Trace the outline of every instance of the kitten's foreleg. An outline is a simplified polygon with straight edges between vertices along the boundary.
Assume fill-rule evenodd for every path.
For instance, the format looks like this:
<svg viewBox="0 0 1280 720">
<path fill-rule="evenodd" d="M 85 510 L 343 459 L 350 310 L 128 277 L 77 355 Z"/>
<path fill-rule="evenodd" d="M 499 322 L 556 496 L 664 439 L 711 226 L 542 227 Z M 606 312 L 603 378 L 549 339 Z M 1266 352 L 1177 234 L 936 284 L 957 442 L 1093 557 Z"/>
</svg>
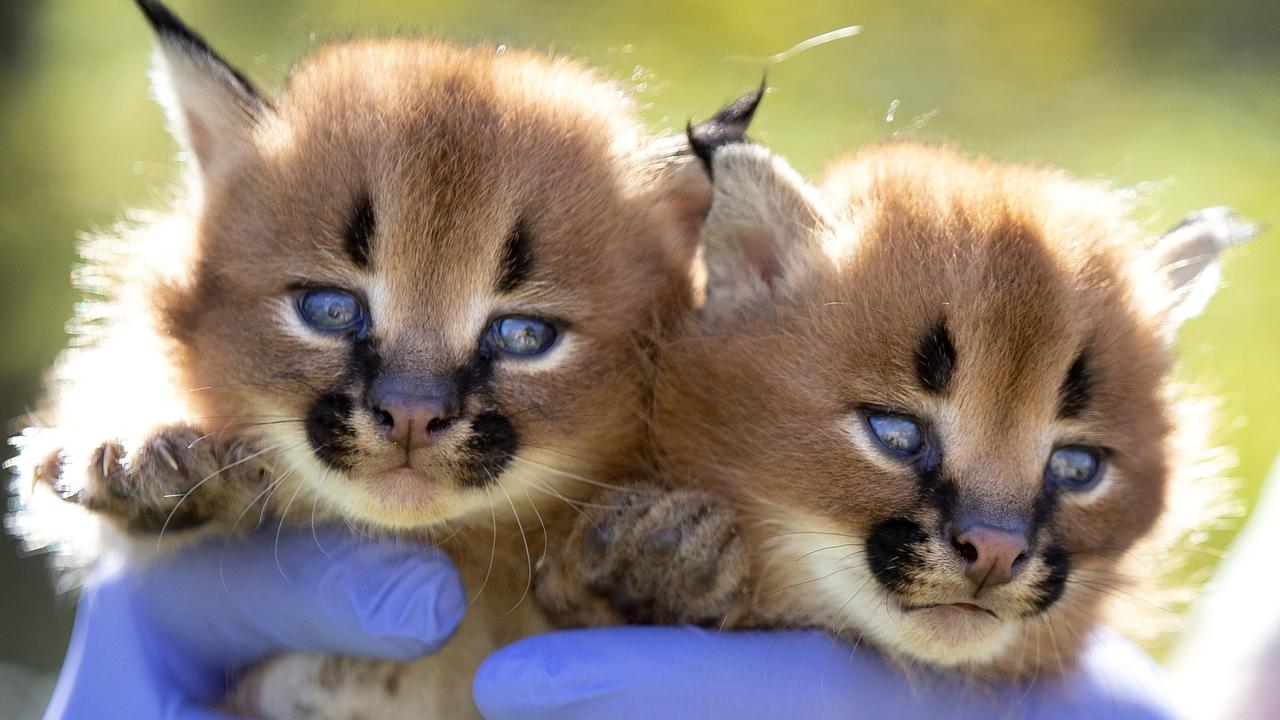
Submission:
<svg viewBox="0 0 1280 720">
<path fill-rule="evenodd" d="M 709 493 L 695 490 L 670 490 L 652 484 L 602 493 L 583 509 L 566 541 L 552 551 L 538 576 L 537 598 L 559 622 L 569 625 L 615 624 L 620 620 L 635 623 L 730 625 L 747 613 L 747 580 L 750 567 L 745 547 L 735 527 L 733 511 Z"/>
</svg>

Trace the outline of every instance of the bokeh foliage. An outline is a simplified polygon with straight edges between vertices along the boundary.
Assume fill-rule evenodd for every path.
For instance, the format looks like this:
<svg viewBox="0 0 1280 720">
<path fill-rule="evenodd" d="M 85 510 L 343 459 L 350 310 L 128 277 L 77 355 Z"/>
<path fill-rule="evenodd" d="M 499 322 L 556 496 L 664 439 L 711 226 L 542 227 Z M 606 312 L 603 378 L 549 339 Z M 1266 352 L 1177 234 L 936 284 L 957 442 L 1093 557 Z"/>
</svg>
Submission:
<svg viewBox="0 0 1280 720">
<path fill-rule="evenodd" d="M 174 0 L 175 9 L 265 88 L 279 85 L 293 60 L 321 41 L 356 34 L 431 33 L 466 42 L 528 46 L 581 56 L 633 87 L 654 127 L 678 128 L 757 84 L 764 64 L 730 58 L 769 55 L 811 36 L 845 25 L 863 24 L 862 35 L 818 48 L 769 69 L 770 93 L 754 135 L 790 157 L 802 171 L 817 173 L 825 161 L 864 143 L 899 135 L 953 143 L 978 154 L 1054 165 L 1142 190 L 1141 215 L 1154 230 L 1174 223 L 1186 210 L 1225 203 L 1264 223 L 1277 221 L 1280 192 L 1280 5 L 1270 0 L 1138 0 L 1127 2 L 1040 0 L 1034 3 L 877 0 L 863 3 L 726 0 L 628 2 L 513 0 L 470 2 L 431 0 Z M 149 100 L 145 74 L 152 37 L 127 0 L 5 0 L 0 5 L 0 305 L 15 309 L 0 320 L 0 415 L 13 418 L 32 403 L 41 374 L 63 343 L 62 327 L 73 306 L 68 280 L 77 232 L 110 225 L 129 206 L 147 205 L 177 176 L 160 112 Z M 1224 398 L 1219 439 L 1238 448 L 1241 497 L 1252 500 L 1280 441 L 1280 320 L 1280 238 L 1273 232 L 1227 260 L 1224 286 L 1203 317 L 1190 323 L 1181 338 L 1185 378 Z M 69 608 L 51 599 L 40 560 L 16 558 L 15 547 L 1 546 L 0 659 L 51 670 L 62 654 Z M 1207 549 L 1225 547 L 1229 531 L 1212 536 Z"/>
</svg>

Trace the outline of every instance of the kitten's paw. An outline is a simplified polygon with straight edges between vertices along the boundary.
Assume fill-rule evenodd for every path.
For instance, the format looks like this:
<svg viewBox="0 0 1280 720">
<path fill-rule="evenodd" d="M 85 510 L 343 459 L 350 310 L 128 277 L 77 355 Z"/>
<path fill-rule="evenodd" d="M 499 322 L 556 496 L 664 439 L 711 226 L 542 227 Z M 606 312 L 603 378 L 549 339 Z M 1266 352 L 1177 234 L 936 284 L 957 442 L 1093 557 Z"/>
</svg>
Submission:
<svg viewBox="0 0 1280 720">
<path fill-rule="evenodd" d="M 208 522 L 222 511 L 219 501 L 225 483 L 263 483 L 265 466 L 254 462 L 254 452 L 239 443 L 223 444 L 216 438 L 183 423 L 158 428 L 135 447 L 129 448 L 117 440 L 104 441 L 77 457 L 62 449 L 50 454 L 35 467 L 35 481 L 47 484 L 62 498 L 111 519 L 129 531 L 143 533 L 190 529 Z"/>
<path fill-rule="evenodd" d="M 636 623 L 689 623 L 720 625 L 743 606 L 749 559 L 734 524 L 734 513 L 714 496 L 700 491 L 647 488 L 607 493 L 580 518 L 569 541 L 570 548 L 580 548 L 577 571 L 586 587 L 629 621 Z"/>
</svg>

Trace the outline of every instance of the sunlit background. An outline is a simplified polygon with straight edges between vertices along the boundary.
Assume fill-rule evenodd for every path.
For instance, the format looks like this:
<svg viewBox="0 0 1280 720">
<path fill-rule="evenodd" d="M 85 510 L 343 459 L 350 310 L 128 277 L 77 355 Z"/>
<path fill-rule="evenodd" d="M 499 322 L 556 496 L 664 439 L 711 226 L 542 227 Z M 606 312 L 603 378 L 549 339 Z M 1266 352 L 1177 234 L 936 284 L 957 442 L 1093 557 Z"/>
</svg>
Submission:
<svg viewBox="0 0 1280 720">
<path fill-rule="evenodd" d="M 174 0 L 174 8 L 265 89 L 279 85 L 296 58 L 325 40 L 357 34 L 428 33 L 464 42 L 524 46 L 581 56 L 632 87 L 653 128 L 677 129 L 758 83 L 766 57 L 831 29 L 859 23 L 862 34 L 813 49 L 767 70 L 772 91 L 759 114 L 754 136 L 790 157 L 803 172 L 817 173 L 825 161 L 862 144 L 898 135 L 947 142 L 997 158 L 1048 163 L 1144 190 L 1140 216 L 1153 230 L 1173 224 L 1188 210 L 1225 203 L 1264 223 L 1280 220 L 1280 6 L 1272 0 L 1128 2 L 1041 0 L 1035 3 L 877 2 L 752 2 L 747 0 L 614 2 L 346 0 L 307 1 Z M 152 36 L 133 5 L 125 0 L 1 0 L 0 10 L 0 298 L 3 350 L 0 354 L 0 417 L 16 417 L 33 402 L 40 377 L 64 342 L 63 325 L 74 303 L 68 280 L 77 233 L 112 223 L 126 207 L 148 204 L 176 175 L 161 113 L 149 100 L 145 75 Z M 1185 378 L 1222 397 L 1224 422 L 1216 439 L 1238 448 L 1240 497 L 1250 503 L 1280 442 L 1280 282 L 1280 235 L 1273 232 L 1227 259 L 1224 286 L 1203 317 L 1190 323 L 1181 337 Z M 0 552 L 0 662 L 45 674 L 56 671 L 68 637 L 71 603 L 52 596 L 41 557 L 19 559 L 17 547 L 7 538 Z M 1207 550 L 1226 547 L 1230 529 L 1211 536 Z M 39 684 L 30 692 L 33 709 L 43 703 Z"/>
</svg>

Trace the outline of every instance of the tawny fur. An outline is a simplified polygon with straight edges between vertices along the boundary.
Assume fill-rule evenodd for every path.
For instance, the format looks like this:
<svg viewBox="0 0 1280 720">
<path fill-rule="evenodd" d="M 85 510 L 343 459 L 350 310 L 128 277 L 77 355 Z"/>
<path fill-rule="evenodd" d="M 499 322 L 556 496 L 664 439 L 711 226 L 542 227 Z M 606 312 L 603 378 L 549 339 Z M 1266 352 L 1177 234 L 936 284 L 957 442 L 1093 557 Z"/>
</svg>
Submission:
<svg viewBox="0 0 1280 720">
<path fill-rule="evenodd" d="M 1152 246 L 1130 219 L 1126 201 L 1103 183 L 1075 180 L 1058 171 L 969 158 L 948 149 L 907 143 L 876 145 L 836 164 L 817 188 L 761 147 L 738 144 L 721 148 L 712 165 L 715 193 L 701 241 L 708 285 L 705 306 L 661 352 L 653 423 L 662 482 L 700 508 L 714 495 L 735 515 L 739 537 L 723 532 L 724 514 L 712 508 L 693 520 L 601 511 L 579 522 L 580 555 L 558 554 L 542 596 L 548 607 L 598 623 L 602 606 L 557 588 L 586 585 L 615 617 L 711 622 L 722 627 L 820 627 L 880 649 L 905 664 L 949 668 L 975 679 L 1047 677 L 1070 668 L 1089 632 L 1117 598 L 1127 613 L 1149 614 L 1153 601 L 1130 581 L 1159 563 L 1168 544 L 1147 545 L 1174 493 L 1197 483 L 1206 430 L 1170 385 L 1172 333 L 1213 291 L 1218 254 L 1255 230 L 1221 210 L 1203 211 Z M 1045 462 L 1055 446 L 1084 443 L 1110 449 L 1103 477 L 1090 491 L 1059 493 L 1054 508 L 1038 526 L 1025 564 L 1011 583 L 975 590 L 946 537 L 947 509 L 963 504 L 993 518 L 1031 519 L 1045 483 Z M 925 421 L 943 458 L 930 486 L 907 464 L 879 449 L 859 410 L 869 405 L 894 409 Z M 869 565 L 868 536 L 878 524 L 901 517 L 924 529 L 908 579 L 892 588 L 876 579 Z M 696 588 L 654 581 L 669 559 L 653 562 L 656 532 L 709 533 L 716 544 L 693 543 L 682 562 L 719 574 Z M 956 351 L 950 379 L 942 393 L 923 388 L 917 364 L 921 341 L 943 323 Z M 1063 383 L 1082 352 L 1087 359 L 1089 396 L 1082 410 L 1063 418 Z M 1039 612 L 1037 602 L 1062 556 L 1069 567 L 1060 597 Z M 613 595 L 619 586 L 657 588 L 644 603 Z M 976 602 L 999 617 L 950 606 Z"/>
<path fill-rule="evenodd" d="M 300 61 L 279 98 L 261 97 L 194 40 L 162 32 L 157 59 L 158 89 L 192 170 L 170 209 L 85 243 L 81 281 L 93 296 L 77 320 L 77 338 L 54 370 L 47 403 L 19 440 L 18 485 L 24 503 L 13 524 L 32 546 L 53 545 L 64 565 L 81 565 L 115 546 L 136 560 L 155 547 L 157 531 L 172 539 L 230 533 L 267 521 L 298 524 L 338 520 L 441 544 L 459 565 L 472 605 L 456 635 L 439 655 L 408 665 L 297 655 L 278 657 L 251 675 L 230 699 L 232 710 L 264 718 L 474 717 L 470 691 L 472 670 L 493 649 L 549 626 L 528 593 L 535 565 L 572 503 L 598 479 L 630 473 L 640 448 L 648 387 L 644 350 L 689 301 L 690 230 L 708 193 L 699 171 L 687 182 L 679 160 L 644 134 L 622 89 L 574 60 L 503 48 L 465 48 L 434 40 L 354 41 L 323 47 Z M 299 286 L 333 286 L 355 291 L 367 302 L 380 370 L 448 374 L 472 360 L 492 317 L 521 313 L 563 320 L 559 343 L 542 358 L 495 358 L 483 391 L 463 398 L 460 418 L 434 444 L 407 448 L 383 438 L 369 409 L 353 410 L 341 468 L 320 460 L 303 421 L 322 392 L 360 398 L 363 386 L 347 339 L 315 333 L 298 320 L 295 302 Z M 519 448 L 498 474 L 479 483 L 462 473 L 479 412 L 500 412 L 513 425 Z M 497 290 L 507 244 L 519 225 L 530 235 L 533 260 L 529 279 L 510 292 Z M 354 262 L 343 235 L 361 198 L 368 198 L 377 219 L 366 268 Z"/>
</svg>

